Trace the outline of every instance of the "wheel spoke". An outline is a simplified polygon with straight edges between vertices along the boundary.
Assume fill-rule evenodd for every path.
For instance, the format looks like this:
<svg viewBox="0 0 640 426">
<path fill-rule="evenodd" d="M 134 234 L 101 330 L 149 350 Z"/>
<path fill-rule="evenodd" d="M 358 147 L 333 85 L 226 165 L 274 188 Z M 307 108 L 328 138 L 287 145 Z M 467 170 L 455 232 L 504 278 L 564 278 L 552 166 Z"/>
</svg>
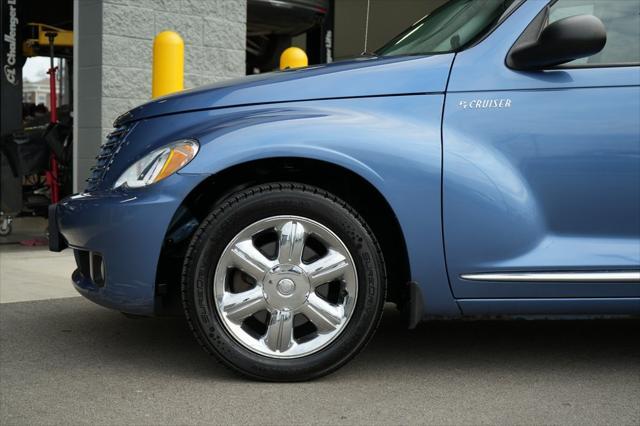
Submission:
<svg viewBox="0 0 640 426">
<path fill-rule="evenodd" d="M 278 263 L 283 264 L 292 264 L 297 265 L 301 263 L 305 240 L 305 231 L 304 227 L 300 222 L 294 221 L 286 221 L 278 230 L 279 235 L 278 252 Z"/>
<path fill-rule="evenodd" d="M 290 311 L 278 311 L 272 314 L 267 328 L 267 332 L 264 338 L 264 342 L 268 348 L 274 351 L 284 352 L 292 346 L 294 342 L 293 338 L 294 320 L 294 314 Z"/>
<path fill-rule="evenodd" d="M 264 298 L 262 290 L 260 286 L 257 286 L 252 289 L 241 293 L 232 294 L 231 292 L 224 295 L 222 302 L 223 311 L 225 312 L 228 319 L 236 323 L 241 323 L 243 320 L 261 310 L 266 309 L 266 302 Z"/>
<path fill-rule="evenodd" d="M 262 280 L 264 276 L 275 263 L 262 254 L 253 244 L 252 240 L 248 239 L 237 243 L 233 246 L 229 252 L 231 257 L 231 263 L 236 267 L 258 281 Z"/>
<path fill-rule="evenodd" d="M 350 267 L 349 263 L 343 255 L 331 249 L 327 255 L 309 265 L 305 265 L 304 267 L 307 272 L 312 287 L 314 288 L 318 286 L 341 278 Z"/>
<path fill-rule="evenodd" d="M 319 333 L 323 333 L 330 332 L 336 329 L 341 322 L 343 316 L 344 310 L 341 306 L 336 306 L 329 303 L 322 299 L 314 293 L 309 295 L 306 305 L 305 303 L 302 308 L 302 312 L 316 327 Z"/>
</svg>

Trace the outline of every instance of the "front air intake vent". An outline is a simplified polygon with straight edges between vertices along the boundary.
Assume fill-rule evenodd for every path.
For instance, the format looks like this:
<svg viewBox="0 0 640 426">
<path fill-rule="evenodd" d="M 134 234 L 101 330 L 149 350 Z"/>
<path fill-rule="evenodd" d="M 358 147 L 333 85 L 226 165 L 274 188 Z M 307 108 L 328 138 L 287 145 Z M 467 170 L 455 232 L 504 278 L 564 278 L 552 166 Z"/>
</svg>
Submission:
<svg viewBox="0 0 640 426">
<path fill-rule="evenodd" d="M 103 144 L 102 144 L 96 157 L 96 163 L 90 170 L 90 177 L 86 180 L 87 184 L 86 191 L 92 191 L 98 189 L 114 160 L 124 143 L 128 134 L 129 134 L 133 127 L 132 125 L 124 125 L 117 128 L 109 134 Z"/>
</svg>

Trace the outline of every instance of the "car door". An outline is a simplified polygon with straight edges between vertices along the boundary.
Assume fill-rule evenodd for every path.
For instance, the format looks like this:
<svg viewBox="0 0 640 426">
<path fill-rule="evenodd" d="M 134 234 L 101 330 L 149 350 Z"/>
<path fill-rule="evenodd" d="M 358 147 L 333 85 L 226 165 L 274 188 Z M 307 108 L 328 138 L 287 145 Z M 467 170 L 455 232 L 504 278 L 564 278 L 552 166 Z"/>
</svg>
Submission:
<svg viewBox="0 0 640 426">
<path fill-rule="evenodd" d="M 443 222 L 447 263 L 453 294 L 460 299 L 488 299 L 631 298 L 640 296 L 640 123 L 640 0 L 560 0 L 553 2 L 529 0 L 517 9 L 499 28 L 475 46 L 457 55 L 451 72 L 443 119 Z M 597 55 L 557 67 L 538 71 L 514 71 L 506 63 L 507 53 L 533 20 L 545 12 L 549 22 L 573 15 L 591 14 L 601 18 L 607 30 L 607 44 Z"/>
</svg>

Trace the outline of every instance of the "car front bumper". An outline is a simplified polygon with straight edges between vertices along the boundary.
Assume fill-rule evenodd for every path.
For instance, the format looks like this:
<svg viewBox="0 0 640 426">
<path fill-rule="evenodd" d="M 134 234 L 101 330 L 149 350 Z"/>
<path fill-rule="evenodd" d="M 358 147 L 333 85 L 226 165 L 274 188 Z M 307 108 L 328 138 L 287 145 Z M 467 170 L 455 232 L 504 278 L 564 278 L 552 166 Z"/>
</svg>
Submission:
<svg viewBox="0 0 640 426">
<path fill-rule="evenodd" d="M 141 315 L 151 315 L 155 312 L 156 294 L 156 277 L 158 262 L 167 230 L 176 211 L 186 196 L 205 177 L 200 175 L 175 175 L 157 184 L 140 190 L 77 194 L 51 206 L 49 213 L 50 251 L 60 251 L 68 246 L 74 250 L 77 266 L 72 275 L 73 285 L 82 295 L 98 304 L 127 313 Z"/>
</svg>

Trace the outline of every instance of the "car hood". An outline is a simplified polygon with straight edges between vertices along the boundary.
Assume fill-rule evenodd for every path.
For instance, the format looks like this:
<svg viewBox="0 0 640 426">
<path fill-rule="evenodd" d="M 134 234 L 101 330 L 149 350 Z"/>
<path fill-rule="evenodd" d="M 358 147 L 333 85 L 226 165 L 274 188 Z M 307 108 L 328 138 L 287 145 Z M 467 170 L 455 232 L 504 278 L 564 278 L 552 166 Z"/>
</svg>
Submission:
<svg viewBox="0 0 640 426">
<path fill-rule="evenodd" d="M 140 119 L 183 112 L 248 105 L 311 100 L 410 94 L 440 93 L 444 91 L 454 54 L 441 55 L 377 58 L 361 58 L 354 60 L 304 68 L 249 76 L 243 78 L 205 86 L 152 100 L 125 113 L 116 120 L 116 126 Z"/>
</svg>

